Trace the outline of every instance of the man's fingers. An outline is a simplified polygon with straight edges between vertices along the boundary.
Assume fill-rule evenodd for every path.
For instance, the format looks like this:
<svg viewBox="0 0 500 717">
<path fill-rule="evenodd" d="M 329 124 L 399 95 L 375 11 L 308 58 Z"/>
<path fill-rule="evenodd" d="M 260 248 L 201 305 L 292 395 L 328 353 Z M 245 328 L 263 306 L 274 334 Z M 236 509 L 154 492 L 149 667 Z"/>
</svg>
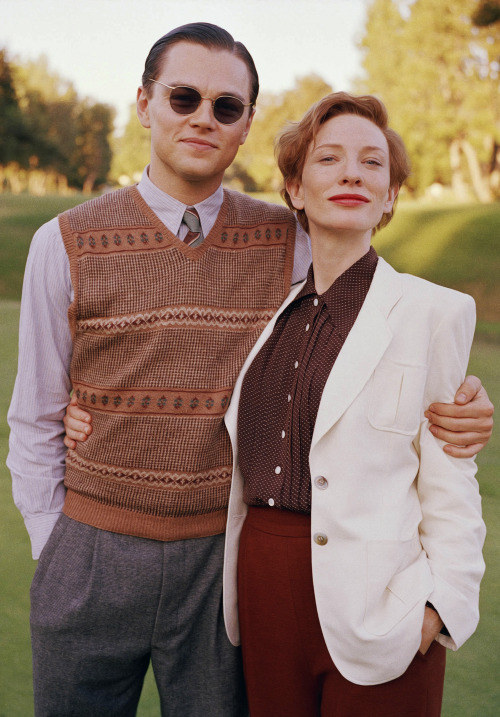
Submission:
<svg viewBox="0 0 500 717">
<path fill-rule="evenodd" d="M 475 419 L 467 418 L 448 417 L 428 411 L 424 414 L 431 424 L 451 432 L 468 432 L 480 435 L 486 434 L 490 435 L 493 423 L 492 418 Z"/>
<path fill-rule="evenodd" d="M 78 421 L 86 423 L 91 423 L 91 418 L 90 414 L 73 404 L 69 404 L 67 408 L 66 417 Z"/>
<path fill-rule="evenodd" d="M 76 447 L 76 442 L 68 438 L 67 434 L 64 438 L 64 443 L 67 448 L 74 450 Z"/>
<path fill-rule="evenodd" d="M 455 394 L 455 401 L 460 404 L 465 404 L 472 400 L 478 393 L 481 390 L 482 386 L 480 379 L 475 376 L 466 376 L 464 381 Z"/>
<path fill-rule="evenodd" d="M 487 440 L 482 434 L 475 431 L 467 431 L 457 432 L 445 429 L 438 426 L 432 425 L 428 428 L 436 438 L 445 442 L 460 446 L 466 446 L 478 443 L 482 445 Z"/>
<path fill-rule="evenodd" d="M 479 453 L 484 446 L 484 443 L 476 443 L 466 446 L 462 447 L 451 444 L 446 444 L 443 448 L 444 452 L 449 455 L 456 458 L 469 458 L 473 457 Z"/>
</svg>

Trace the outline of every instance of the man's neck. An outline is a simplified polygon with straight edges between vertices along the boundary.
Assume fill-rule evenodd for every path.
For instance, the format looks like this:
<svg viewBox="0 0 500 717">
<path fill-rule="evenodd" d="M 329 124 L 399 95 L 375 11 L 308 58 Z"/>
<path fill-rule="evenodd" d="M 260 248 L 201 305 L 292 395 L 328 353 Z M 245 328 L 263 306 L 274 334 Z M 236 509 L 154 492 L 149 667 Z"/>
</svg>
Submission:
<svg viewBox="0 0 500 717">
<path fill-rule="evenodd" d="M 180 177 L 173 178 L 170 176 L 150 165 L 148 175 L 151 182 L 162 191 L 184 204 L 191 206 L 200 203 L 212 195 L 218 189 L 221 184 L 223 175 L 198 181 L 187 180 Z"/>
</svg>

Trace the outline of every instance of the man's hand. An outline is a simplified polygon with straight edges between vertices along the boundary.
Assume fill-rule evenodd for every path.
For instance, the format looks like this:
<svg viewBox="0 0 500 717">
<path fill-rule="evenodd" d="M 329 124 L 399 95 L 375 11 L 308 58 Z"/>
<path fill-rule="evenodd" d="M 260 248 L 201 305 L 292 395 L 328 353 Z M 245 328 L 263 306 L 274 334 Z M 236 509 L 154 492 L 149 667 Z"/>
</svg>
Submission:
<svg viewBox="0 0 500 717">
<path fill-rule="evenodd" d="M 485 446 L 492 434 L 494 407 L 481 383 L 480 379 L 474 376 L 467 376 L 464 382 L 457 391 L 454 404 L 436 403 L 431 404 L 425 414 L 431 424 L 430 429 L 433 435 L 447 443 L 443 449 L 447 454 L 459 458 L 465 458 L 475 456 Z"/>
<path fill-rule="evenodd" d="M 71 449 L 75 449 L 77 442 L 84 442 L 91 433 L 92 429 L 91 422 L 92 418 L 88 413 L 78 408 L 76 396 L 73 395 L 67 408 L 64 420 L 66 435 L 64 439 L 64 444 Z"/>
<path fill-rule="evenodd" d="M 432 643 L 438 635 L 443 627 L 444 624 L 437 612 L 431 608 L 426 606 L 425 609 L 424 619 L 422 629 L 422 637 L 419 649 L 421 654 L 425 655 Z"/>
</svg>

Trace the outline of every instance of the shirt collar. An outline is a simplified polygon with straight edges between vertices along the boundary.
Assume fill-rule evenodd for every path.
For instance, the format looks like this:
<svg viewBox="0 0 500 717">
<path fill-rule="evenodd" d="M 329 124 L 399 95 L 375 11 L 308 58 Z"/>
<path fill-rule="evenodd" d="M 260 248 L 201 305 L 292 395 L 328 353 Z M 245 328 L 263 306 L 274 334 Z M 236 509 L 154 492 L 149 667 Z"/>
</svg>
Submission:
<svg viewBox="0 0 500 717">
<path fill-rule="evenodd" d="M 369 251 L 337 278 L 322 296 L 317 294 L 314 283 L 313 265 L 310 266 L 305 285 L 295 299 L 295 302 L 311 296 L 318 297 L 320 309 L 322 304 L 326 307 L 335 325 L 340 329 L 346 322 L 347 314 L 358 313 L 365 299 L 374 275 L 378 260 L 378 256 L 374 248 L 370 247 Z"/>
<path fill-rule="evenodd" d="M 144 170 L 140 181 L 137 186 L 138 191 L 149 206 L 162 222 L 174 235 L 178 234 L 186 206 L 195 206 L 198 212 L 204 237 L 208 236 L 216 220 L 222 205 L 224 196 L 222 185 L 211 195 L 201 202 L 194 205 L 186 205 L 161 190 L 150 180 L 148 172 L 149 164 Z"/>
</svg>

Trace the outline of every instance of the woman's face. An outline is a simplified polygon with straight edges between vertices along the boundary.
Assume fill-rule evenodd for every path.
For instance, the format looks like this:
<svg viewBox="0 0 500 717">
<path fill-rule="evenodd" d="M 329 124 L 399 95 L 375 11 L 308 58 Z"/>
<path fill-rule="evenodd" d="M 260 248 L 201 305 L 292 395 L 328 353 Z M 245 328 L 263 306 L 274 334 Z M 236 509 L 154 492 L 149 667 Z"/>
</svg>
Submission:
<svg viewBox="0 0 500 717">
<path fill-rule="evenodd" d="M 384 134 L 374 123 L 363 117 L 346 114 L 327 119 L 318 132 L 315 143 L 309 146 L 301 180 L 286 184 L 295 208 L 306 210 L 311 235 L 325 231 L 363 238 L 371 237 L 372 229 L 377 226 L 383 214 L 390 211 L 398 192 L 390 186 L 389 148 Z"/>
</svg>

